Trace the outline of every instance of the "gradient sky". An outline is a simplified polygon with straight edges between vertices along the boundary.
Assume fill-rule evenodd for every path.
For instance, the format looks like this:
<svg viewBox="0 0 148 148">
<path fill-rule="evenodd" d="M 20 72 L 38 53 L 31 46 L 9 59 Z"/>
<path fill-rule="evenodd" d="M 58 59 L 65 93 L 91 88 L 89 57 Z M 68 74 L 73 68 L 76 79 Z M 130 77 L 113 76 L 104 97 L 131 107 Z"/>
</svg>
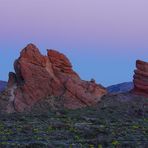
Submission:
<svg viewBox="0 0 148 148">
<path fill-rule="evenodd" d="M 74 0 L 0 0 L 0 80 L 8 80 L 8 71 L 13 71 L 13 61 L 19 56 L 19 52 L 29 43 L 34 43 L 41 51 L 44 55 L 46 53 L 46 49 L 56 49 L 68 56 L 72 63 L 75 71 L 79 73 L 82 79 L 89 80 L 94 77 L 97 82 L 102 84 L 105 86 L 127 81 L 132 81 L 133 71 L 135 67 L 135 63 L 136 59 L 148 61 L 148 0 Z"/>
</svg>

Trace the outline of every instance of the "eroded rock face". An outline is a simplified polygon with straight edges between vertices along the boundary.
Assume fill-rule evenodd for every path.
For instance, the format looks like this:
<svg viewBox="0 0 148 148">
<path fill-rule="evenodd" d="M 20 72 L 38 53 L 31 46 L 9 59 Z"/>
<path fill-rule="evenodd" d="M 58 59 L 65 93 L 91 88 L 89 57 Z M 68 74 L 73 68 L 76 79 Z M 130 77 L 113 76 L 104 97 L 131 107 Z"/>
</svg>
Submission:
<svg viewBox="0 0 148 148">
<path fill-rule="evenodd" d="M 134 88 L 133 92 L 137 94 L 147 96 L 148 98 L 148 62 L 140 61 L 142 60 L 137 60 L 136 63 L 136 68 L 138 68 L 134 71 L 135 73 L 133 83 L 134 81 Z"/>
<path fill-rule="evenodd" d="M 107 93 L 106 89 L 100 85 L 96 84 L 95 81 L 85 81 L 81 80 L 77 73 L 73 71 L 72 66 L 70 62 L 66 56 L 54 50 L 47 50 L 47 56 L 43 56 L 39 51 L 35 45 L 30 44 L 20 52 L 20 57 L 14 62 L 15 74 L 10 72 L 9 77 L 8 88 L 10 92 L 11 96 L 10 102 L 7 107 L 7 112 L 21 112 L 26 110 L 30 110 L 33 105 L 39 101 L 42 100 L 48 96 L 63 97 L 63 104 L 65 108 L 74 109 L 94 105 L 99 101 L 103 95 Z"/>
</svg>

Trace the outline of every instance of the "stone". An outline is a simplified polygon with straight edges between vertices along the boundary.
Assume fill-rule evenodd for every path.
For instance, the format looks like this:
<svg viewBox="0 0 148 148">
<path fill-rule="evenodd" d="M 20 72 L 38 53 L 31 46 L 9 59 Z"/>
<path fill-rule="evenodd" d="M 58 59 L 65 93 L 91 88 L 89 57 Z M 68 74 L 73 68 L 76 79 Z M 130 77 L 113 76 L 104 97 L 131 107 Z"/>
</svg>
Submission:
<svg viewBox="0 0 148 148">
<path fill-rule="evenodd" d="M 136 67 L 137 69 L 133 72 L 135 72 L 133 81 L 134 83 L 134 87 L 133 92 L 136 94 L 146 96 L 148 97 L 148 62 L 140 61 L 142 60 L 137 60 L 136 63 Z"/>
<path fill-rule="evenodd" d="M 86 81 L 82 80 L 76 72 L 72 69 L 72 65 L 67 57 L 63 54 L 55 50 L 47 50 L 47 56 L 42 55 L 37 47 L 32 44 L 30 44 L 22 50 L 18 59 L 14 63 L 15 73 L 9 73 L 9 79 L 8 83 L 9 89 L 11 96 L 11 100 L 9 105 L 8 103 L 7 109 L 10 113 L 12 111 L 17 112 L 30 111 L 36 102 L 42 101 L 49 96 L 59 97 L 63 98 L 63 104 L 64 108 L 73 109 L 94 105 L 98 102 L 101 101 L 101 97 L 107 93 L 107 90 L 103 86 L 96 84 L 94 80 L 90 81 Z"/>
</svg>

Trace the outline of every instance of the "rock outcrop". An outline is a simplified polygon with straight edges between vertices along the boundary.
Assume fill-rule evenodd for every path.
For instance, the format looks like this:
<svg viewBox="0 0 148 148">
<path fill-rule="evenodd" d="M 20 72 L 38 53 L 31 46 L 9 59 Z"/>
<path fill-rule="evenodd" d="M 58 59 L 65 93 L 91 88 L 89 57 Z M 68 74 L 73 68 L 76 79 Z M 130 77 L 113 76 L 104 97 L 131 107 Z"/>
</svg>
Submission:
<svg viewBox="0 0 148 148">
<path fill-rule="evenodd" d="M 147 96 L 148 98 L 148 62 L 140 61 L 142 60 L 137 60 L 136 63 L 136 68 L 138 68 L 134 71 L 135 73 L 133 83 L 134 81 L 134 87 L 133 92 L 137 94 Z"/>
<path fill-rule="evenodd" d="M 102 96 L 107 93 L 106 89 L 100 85 L 96 84 L 95 81 L 85 81 L 81 80 L 78 74 L 74 70 L 73 72 L 72 66 L 70 62 L 66 56 L 54 50 L 47 50 L 47 56 L 43 56 L 35 45 L 30 44 L 20 52 L 20 57 L 15 61 L 14 65 L 15 73 L 10 73 L 9 76 L 8 89 L 11 96 L 7 108 L 7 112 L 22 112 L 26 110 L 30 110 L 34 104 L 44 99 L 49 96 L 62 97 L 63 99 L 63 103 L 64 107 L 70 109 L 74 109 L 94 105 L 99 101 L 100 101 Z"/>
</svg>

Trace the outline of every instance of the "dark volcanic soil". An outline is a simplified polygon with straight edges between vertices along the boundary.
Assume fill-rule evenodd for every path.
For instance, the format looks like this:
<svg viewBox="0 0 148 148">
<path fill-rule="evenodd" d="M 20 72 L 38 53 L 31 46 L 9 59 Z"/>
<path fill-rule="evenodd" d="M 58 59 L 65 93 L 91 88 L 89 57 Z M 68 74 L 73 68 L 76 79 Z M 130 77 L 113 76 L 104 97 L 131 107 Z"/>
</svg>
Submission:
<svg viewBox="0 0 148 148">
<path fill-rule="evenodd" d="M 128 94 L 119 94 L 115 95 L 108 95 L 103 98 L 102 102 L 95 106 L 87 108 L 75 110 L 76 111 L 62 110 L 52 111 L 48 105 L 44 103 L 41 103 L 33 109 L 31 113 L 17 114 L 6 114 L 0 115 L 0 147 L 15 148 L 52 148 L 103 148 L 121 147 L 128 148 L 134 147 L 147 148 L 148 146 L 148 98 L 145 98 Z M 39 111 L 45 110 L 46 110 L 42 115 Z"/>
</svg>

